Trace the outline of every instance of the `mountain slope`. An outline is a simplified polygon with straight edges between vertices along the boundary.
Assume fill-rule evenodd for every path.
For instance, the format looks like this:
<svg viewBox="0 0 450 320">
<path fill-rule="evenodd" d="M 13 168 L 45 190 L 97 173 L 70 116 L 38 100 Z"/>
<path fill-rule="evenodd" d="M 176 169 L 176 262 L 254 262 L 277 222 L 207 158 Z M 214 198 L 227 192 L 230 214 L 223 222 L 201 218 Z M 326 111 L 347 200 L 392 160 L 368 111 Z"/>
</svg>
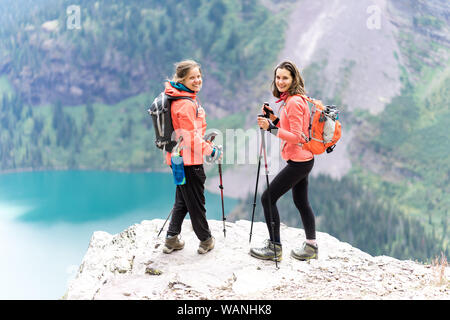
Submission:
<svg viewBox="0 0 450 320">
<path fill-rule="evenodd" d="M 5 52 L 0 67 L 0 72 L 6 74 L 23 100 L 32 105 L 43 105 L 60 101 L 65 105 L 75 105 L 98 102 L 114 104 L 129 97 L 149 91 L 153 94 L 161 88 L 161 83 L 173 74 L 173 64 L 182 59 L 193 58 L 202 62 L 206 82 L 210 82 L 203 93 L 210 103 L 232 111 L 240 107 L 225 100 L 238 88 L 238 83 L 252 80 L 274 57 L 282 44 L 275 28 L 282 29 L 277 20 L 278 15 L 272 15 L 255 1 L 216 0 L 212 2 L 203 0 L 183 2 L 173 1 L 130 1 L 114 0 L 103 6 L 98 2 L 83 0 L 77 3 L 80 9 L 80 29 L 67 28 L 71 16 L 65 11 L 73 3 L 68 0 L 49 0 L 17 21 L 9 19 L 10 24 L 0 36 L 0 48 Z M 13 6 L 11 10 L 20 12 L 20 8 Z M 219 88 L 224 92 L 219 95 L 215 93 Z M 24 5 L 28 0 L 20 0 Z"/>
<path fill-rule="evenodd" d="M 73 2 L 52 0 L 44 1 L 32 11 L 23 10 L 20 4 L 29 5 L 29 0 L 20 0 L 1 13 L 8 25 L 0 34 L 0 51 L 4 57 L 0 61 L 1 91 L 16 92 L 1 100 L 0 120 L 3 124 L 0 139 L 0 170 L 89 168 L 121 170 L 160 170 L 164 168 L 160 151 L 154 148 L 151 121 L 146 111 L 153 98 L 163 89 L 163 82 L 172 75 L 174 62 L 188 58 L 198 59 L 202 65 L 205 85 L 199 97 L 208 111 L 208 118 L 226 118 L 234 110 L 242 109 L 251 97 L 235 92 L 245 92 L 246 88 L 239 85 L 253 80 L 274 59 L 282 44 L 282 27 L 278 18 L 285 13 L 270 14 L 269 10 L 254 1 L 218 0 L 213 2 L 204 0 L 184 2 L 173 1 L 111 1 L 106 5 L 91 1 L 80 1 L 81 30 L 66 28 L 67 8 Z"/>
</svg>

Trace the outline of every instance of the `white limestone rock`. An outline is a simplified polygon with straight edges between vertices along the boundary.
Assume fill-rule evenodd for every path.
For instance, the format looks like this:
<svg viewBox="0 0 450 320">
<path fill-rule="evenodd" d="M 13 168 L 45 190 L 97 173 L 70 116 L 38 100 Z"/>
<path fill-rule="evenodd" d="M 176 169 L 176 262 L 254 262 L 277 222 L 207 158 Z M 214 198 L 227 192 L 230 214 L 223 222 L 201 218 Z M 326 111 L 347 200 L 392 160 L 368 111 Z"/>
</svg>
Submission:
<svg viewBox="0 0 450 320">
<path fill-rule="evenodd" d="M 325 233 L 317 232 L 317 239 L 319 246 L 319 259 L 308 262 L 297 261 L 290 256 L 290 250 L 304 242 L 304 230 L 282 225 L 283 259 L 276 270 L 274 262 L 255 259 L 248 254 L 250 247 L 261 245 L 267 236 L 267 227 L 263 222 L 254 223 L 252 243 L 249 244 L 250 221 L 242 220 L 226 224 L 227 235 L 224 239 L 222 221 L 208 220 L 216 242 L 215 249 L 204 255 L 198 255 L 197 250 L 199 242 L 193 231 L 190 220 L 184 220 L 181 236 L 186 243 L 185 249 L 168 254 L 162 253 L 165 231 L 156 237 L 165 220 L 156 219 L 131 226 L 119 234 L 113 235 L 103 232 L 95 232 L 76 276 L 70 283 L 65 295 L 66 299 L 289 299 L 450 299 L 449 267 L 445 267 L 444 278 L 440 277 L 438 268 L 411 261 L 403 261 L 384 256 L 373 257 L 366 253 Z"/>
</svg>

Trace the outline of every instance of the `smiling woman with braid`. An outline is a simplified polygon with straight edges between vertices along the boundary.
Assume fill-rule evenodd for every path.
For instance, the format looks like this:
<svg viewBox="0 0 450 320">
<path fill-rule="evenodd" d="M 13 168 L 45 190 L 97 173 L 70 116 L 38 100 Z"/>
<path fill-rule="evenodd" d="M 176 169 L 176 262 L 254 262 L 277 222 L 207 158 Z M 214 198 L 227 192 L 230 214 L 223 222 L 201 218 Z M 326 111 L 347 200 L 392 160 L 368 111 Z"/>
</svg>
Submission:
<svg viewBox="0 0 450 320">
<path fill-rule="evenodd" d="M 184 248 L 184 241 L 179 238 L 183 221 L 189 211 L 190 217 L 193 229 L 200 242 L 198 253 L 203 254 L 213 249 L 215 244 L 215 240 L 211 233 L 206 217 L 204 186 L 206 178 L 203 166 L 203 156 L 208 155 L 214 159 L 221 159 L 221 148 L 213 145 L 203 139 L 207 127 L 205 110 L 199 104 L 197 96 L 202 87 L 202 72 L 199 64 L 192 60 L 185 60 L 176 64 L 176 70 L 172 80 L 165 83 L 165 93 L 172 97 L 189 97 L 190 99 L 173 100 L 171 107 L 171 116 L 177 142 L 181 135 L 183 139 L 180 153 L 183 159 L 186 178 L 186 184 L 176 186 L 175 202 L 172 211 L 172 216 L 167 233 L 163 253 L 171 253 L 175 250 L 180 250 Z M 166 157 L 166 165 L 171 165 L 171 153 L 167 152 Z"/>
</svg>

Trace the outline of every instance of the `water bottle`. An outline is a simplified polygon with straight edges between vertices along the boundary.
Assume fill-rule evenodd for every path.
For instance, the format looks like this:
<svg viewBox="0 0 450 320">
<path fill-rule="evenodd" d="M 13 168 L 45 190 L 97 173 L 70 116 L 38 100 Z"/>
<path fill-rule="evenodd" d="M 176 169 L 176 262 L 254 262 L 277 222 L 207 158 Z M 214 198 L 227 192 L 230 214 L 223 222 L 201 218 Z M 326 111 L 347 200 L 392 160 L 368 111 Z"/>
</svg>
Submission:
<svg viewBox="0 0 450 320">
<path fill-rule="evenodd" d="M 184 164 L 183 157 L 178 153 L 173 153 L 171 157 L 171 161 L 172 169 L 174 180 L 175 185 L 184 185 L 186 182 L 185 174 L 184 169 Z"/>
</svg>

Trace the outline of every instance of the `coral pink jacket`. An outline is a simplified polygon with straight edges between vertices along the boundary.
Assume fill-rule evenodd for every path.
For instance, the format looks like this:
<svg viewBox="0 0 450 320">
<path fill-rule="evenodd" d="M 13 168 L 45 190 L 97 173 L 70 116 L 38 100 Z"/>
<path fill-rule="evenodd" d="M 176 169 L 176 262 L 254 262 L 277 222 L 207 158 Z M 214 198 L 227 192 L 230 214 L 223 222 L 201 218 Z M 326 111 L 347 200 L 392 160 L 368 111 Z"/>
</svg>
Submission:
<svg viewBox="0 0 450 320">
<path fill-rule="evenodd" d="M 299 95 L 289 96 L 285 104 L 284 102 L 280 109 L 280 120 L 277 126 L 279 128 L 277 135 L 282 141 L 281 148 L 281 155 L 284 160 L 290 160 L 298 162 L 310 161 L 314 156 L 311 152 L 302 148 L 301 144 L 306 143 L 306 141 L 302 134 L 303 133 L 308 137 L 308 133 L 310 118 L 310 111 L 307 102 Z"/>
<path fill-rule="evenodd" d="M 174 100 L 171 105 L 171 111 L 172 121 L 177 141 L 181 134 L 183 138 L 181 153 L 185 166 L 203 164 L 203 155 L 210 155 L 212 152 L 212 148 L 210 144 L 203 139 L 207 127 L 205 111 L 199 104 L 197 101 L 195 93 L 190 93 L 185 91 L 181 91 L 171 86 L 169 82 L 165 82 L 165 93 L 170 96 L 182 96 L 189 97 L 197 103 L 194 103 L 187 99 Z M 169 166 L 171 163 L 171 153 L 167 152 L 166 157 L 166 162 Z"/>
</svg>

